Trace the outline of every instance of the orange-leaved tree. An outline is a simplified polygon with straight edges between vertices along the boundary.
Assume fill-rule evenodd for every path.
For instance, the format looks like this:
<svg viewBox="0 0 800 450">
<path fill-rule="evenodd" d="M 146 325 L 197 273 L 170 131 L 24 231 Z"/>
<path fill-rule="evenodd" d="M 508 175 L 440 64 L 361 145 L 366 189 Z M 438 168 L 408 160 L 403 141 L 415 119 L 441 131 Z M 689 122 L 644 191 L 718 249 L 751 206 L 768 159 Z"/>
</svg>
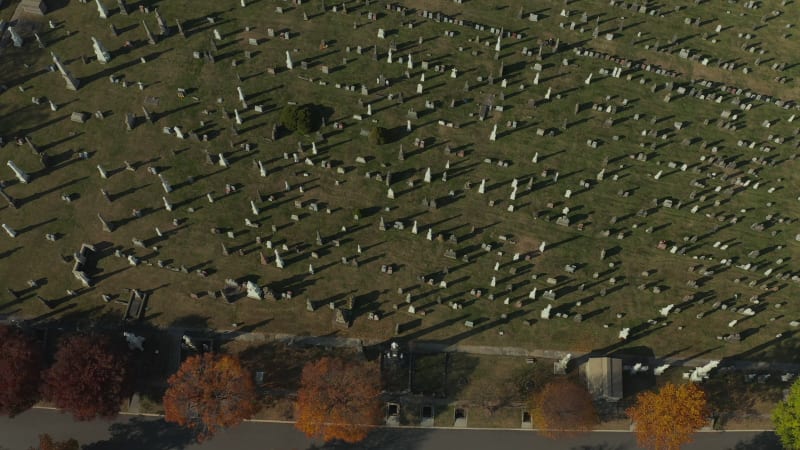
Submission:
<svg viewBox="0 0 800 450">
<path fill-rule="evenodd" d="M 72 413 L 77 420 L 88 420 L 98 417 L 114 417 L 119 411 L 122 400 L 131 392 L 130 385 L 131 374 L 129 352 L 120 341 L 105 335 L 74 334 L 60 340 L 53 365 L 44 373 L 42 391 L 45 398 L 61 409 Z"/>
<path fill-rule="evenodd" d="M 551 438 L 566 437 L 590 431 L 598 422 L 598 417 L 591 396 L 586 387 L 566 379 L 560 378 L 549 383 L 532 397 L 532 415 L 533 423 L 542 435 Z"/>
<path fill-rule="evenodd" d="M 326 441 L 339 440 L 350 443 L 355 443 L 364 439 L 375 425 L 379 424 L 382 416 L 380 396 L 381 390 L 381 379 L 380 370 L 377 364 L 325 357 L 319 360 L 307 363 L 303 369 L 296 407 L 296 427 L 311 437 L 320 437 Z"/>
<path fill-rule="evenodd" d="M 0 414 L 7 414 L 13 416 L 32 406 L 37 400 L 43 360 L 41 348 L 32 338 L 26 335 L 18 328 L 0 324 Z"/>
<path fill-rule="evenodd" d="M 193 431 L 200 442 L 211 437 L 219 430 L 236 425 L 249 418 L 256 412 L 256 393 L 253 379 L 235 356 L 209 353 L 188 357 L 176 373 L 168 379 L 169 386 L 163 398 L 166 421 L 177 423 Z"/>
<path fill-rule="evenodd" d="M 677 385 L 668 382 L 657 392 L 648 391 L 638 394 L 636 404 L 626 410 L 627 415 L 635 422 L 637 441 L 640 447 L 652 450 L 679 450 L 682 445 L 692 441 L 692 434 L 708 423 L 709 410 L 707 400 L 706 393 L 695 384 L 691 383 Z"/>
<path fill-rule="evenodd" d="M 63 441 L 54 441 L 52 437 L 48 434 L 43 434 L 39 436 L 39 444 L 38 448 L 31 447 L 29 450 L 80 450 L 80 446 L 78 442 L 74 439 L 70 439 Z"/>
</svg>

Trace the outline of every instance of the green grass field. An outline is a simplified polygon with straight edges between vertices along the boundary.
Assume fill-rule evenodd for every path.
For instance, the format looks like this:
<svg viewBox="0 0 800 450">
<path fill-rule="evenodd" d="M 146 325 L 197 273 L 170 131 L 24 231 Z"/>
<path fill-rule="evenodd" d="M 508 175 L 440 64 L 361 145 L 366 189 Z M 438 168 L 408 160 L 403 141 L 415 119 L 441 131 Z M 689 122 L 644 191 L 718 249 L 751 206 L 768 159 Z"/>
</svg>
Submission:
<svg viewBox="0 0 800 450">
<path fill-rule="evenodd" d="M 226 330 L 235 322 L 256 331 L 389 339 L 400 323 L 402 338 L 517 347 L 632 352 L 643 348 L 656 355 L 798 361 L 791 321 L 798 319 L 797 294 L 797 193 L 796 126 L 788 121 L 793 112 L 759 101 L 738 116 L 735 132 L 715 126 L 723 110 L 739 110 L 727 93 L 719 103 L 675 93 L 664 103 L 667 80 L 679 87 L 701 78 L 787 99 L 798 96 L 796 83 L 775 83 L 775 76 L 796 77 L 800 68 L 792 64 L 779 74 L 770 67 L 796 55 L 798 10 L 765 0 L 757 11 L 738 4 L 678 1 L 662 8 L 663 17 L 635 13 L 597 1 L 571 1 L 569 19 L 559 16 L 564 2 L 538 2 L 524 10 L 540 14 L 538 23 L 518 18 L 519 2 L 408 1 L 408 15 L 385 10 L 385 2 L 347 2 L 348 13 L 322 13 L 319 0 L 297 6 L 266 0 L 242 8 L 236 2 L 196 1 L 153 2 L 174 32 L 151 47 L 139 22 L 158 32 L 155 16 L 137 11 L 100 20 L 95 5 L 72 1 L 48 14 L 39 26 L 48 49 L 40 50 L 30 35 L 22 49 L 4 47 L 0 62 L 0 136 L 27 136 L 54 161 L 46 170 L 28 147 L 9 143 L 0 152 L 33 176 L 31 184 L 18 184 L 7 166 L 1 169 L 5 192 L 21 202 L 17 210 L 1 205 L 2 221 L 20 232 L 15 239 L 0 235 L 0 279 L 20 297 L 0 292 L 2 314 L 35 320 L 119 320 L 125 305 L 103 302 L 101 293 L 127 298 L 125 289 L 136 288 L 151 293 L 144 320 L 157 325 L 184 324 Z M 284 133 L 275 141 L 269 139 L 281 107 L 289 101 L 319 105 L 329 112 L 316 155 L 311 152 L 312 137 Z M 681 73 L 675 80 L 651 72 L 629 71 L 618 79 L 598 74 L 616 63 L 575 55 L 570 46 L 582 46 L 637 61 L 653 62 Z M 278 293 L 292 291 L 294 299 L 256 301 L 241 296 L 231 305 L 203 294 L 222 289 L 227 278 L 253 281 Z M 101 258 L 89 261 L 95 286 L 82 290 L 61 257 L 76 252 L 82 242 L 98 246 Z M 678 57 L 679 48 L 692 48 L 715 60 L 737 62 L 753 69 L 748 75 Z M 77 92 L 67 91 L 59 74 L 47 72 L 52 50 L 83 83 Z M 421 18 L 423 8 L 486 24 L 483 31 Z M 343 307 L 351 294 L 357 301 L 352 328 L 337 326 L 329 302 Z M 379 124 L 398 133 L 392 142 L 375 148 L 359 133 Z M 546 47 L 538 86 L 533 66 L 539 41 L 560 38 L 558 54 Z M 505 38 L 497 61 L 490 26 L 525 34 L 521 39 Z M 93 60 L 90 36 L 97 37 L 114 56 L 106 66 Z M 414 67 L 405 79 L 406 64 L 386 64 L 390 40 L 396 44 L 395 58 L 413 54 Z M 192 58 L 192 51 L 211 51 L 212 29 L 221 32 L 214 63 Z M 210 135 L 208 143 L 164 135 L 163 127 Z M 80 124 L 70 121 L 70 113 L 100 111 L 107 117 Z M 255 238 L 275 243 L 287 265 L 282 271 L 272 264 L 272 251 Z M 364 176 L 391 172 L 395 200 L 388 199 L 386 184 Z M 176 189 L 167 195 L 147 167 L 156 167 Z M 115 248 L 152 264 L 134 267 L 113 255 Z M 205 165 L 205 153 L 224 154 L 231 167 Z M 540 311 L 548 304 L 570 318 L 540 320 Z M 369 96 L 334 88 L 337 83 L 369 86 Z M 480 105 L 491 101 L 505 108 L 478 120 Z M 580 20 L 582 10 L 589 16 L 583 33 L 558 25 Z M 125 113 L 136 113 L 140 123 L 129 133 L 124 126 Z M 418 314 L 410 315 L 398 288 L 410 293 Z M 56 112 L 30 101 L 43 96 L 61 106 Z M 117 224 L 114 233 L 103 232 L 96 213 Z M 684 310 L 661 319 L 658 310 L 671 303 Z M 656 248 L 661 240 L 685 249 L 683 255 Z M 188 274 L 156 267 L 156 260 L 190 269 Z M 411 133 L 404 132 L 410 108 L 419 112 Z M 716 337 L 737 331 L 744 339 L 728 344 Z M 291 39 L 268 38 L 268 28 L 290 32 Z M 592 110 L 592 104 L 617 106 L 616 115 Z M 751 317 L 729 311 L 733 305 L 759 311 Z M 142 105 L 156 116 L 156 124 L 143 123 Z M 297 152 L 299 142 L 304 146 L 297 165 L 282 155 Z M 249 108 L 243 112 L 235 87 L 242 86 Z M 294 71 L 282 67 L 287 49 L 293 55 Z M 568 206 L 569 228 L 554 222 Z M 238 108 L 244 124 L 222 116 L 222 108 L 230 115 Z M 509 201 L 512 179 L 520 180 L 516 200 Z M 341 258 L 358 256 L 359 268 L 341 264 Z M 547 288 L 558 292 L 555 302 L 540 298 Z M 774 9 L 784 12 L 762 24 L 761 17 Z M 174 19 L 180 19 L 189 38 L 178 35 Z M 627 342 L 617 339 L 621 328 L 632 329 Z M 255 160 L 263 162 L 269 175 L 260 178 Z M 392 82 L 388 87 L 375 86 L 381 73 Z M 369 311 L 381 311 L 380 322 L 366 320 Z M 423 199 L 437 199 L 437 210 L 422 206 Z M 764 55 L 741 48 L 745 43 L 766 50 Z M 702 19 L 700 27 L 683 24 L 686 17 Z M 98 175 L 98 163 L 112 174 L 106 181 Z M 127 81 L 128 87 L 109 82 L 109 74 Z M 62 235 L 55 243 L 44 240 L 45 232 Z M 226 183 L 238 186 L 235 194 L 223 195 Z M 733 186 L 736 179 L 752 181 L 747 189 Z M 306 298 L 318 305 L 316 312 L 305 311 Z M 538 136 L 536 130 L 556 129 L 555 136 Z M 258 217 L 250 214 L 251 199 L 261 208 Z M 747 262 L 758 267 L 753 272 L 734 267 Z M 51 302 L 52 312 L 35 299 L 36 294 Z M 164 210 L 162 194 L 175 206 L 172 212 Z M 656 207 L 668 198 L 681 208 Z M 132 238 L 143 239 L 149 248 L 133 247 Z M 737 146 L 739 140 L 756 142 L 755 149 Z M 498 140 L 488 141 L 494 123 L 498 125 Z M 77 197 L 70 204 L 60 200 L 63 192 Z M 458 260 L 443 257 L 447 249 L 455 249 Z M 395 268 L 390 276 L 379 271 L 387 263 Z M 321 205 L 318 213 L 305 208 L 311 201 Z M 443 239 L 425 240 L 428 228 Z M 623 31 L 617 33 L 619 15 L 626 16 Z M 597 17 L 601 35 L 590 38 Z M 136 172 L 125 171 L 123 160 L 136 165 Z M 421 182 L 428 166 L 434 182 Z M 141 209 L 145 216 L 132 220 L 131 210 Z M 386 40 L 376 39 L 378 27 L 387 31 Z M 595 150 L 586 145 L 590 138 L 602 142 Z M 85 162 L 75 156 L 84 150 L 92 155 Z M 668 52 L 643 48 L 656 42 Z M 390 229 L 396 220 L 404 223 L 404 231 Z M 764 232 L 751 229 L 753 223 L 766 223 Z M 424 93 L 415 92 L 424 71 Z M 39 288 L 28 288 L 26 280 L 39 280 Z M 414 139 L 425 139 L 425 148 L 415 148 Z M 508 85 L 501 88 L 500 62 Z M 0 12 L 9 21 L 13 5 Z M 317 230 L 326 244 L 314 245 Z M 260 266 L 259 251 L 271 260 Z M 246 228 L 245 217 L 261 226 Z M 378 231 L 381 217 L 390 230 Z M 476 191 L 485 178 L 486 194 Z M 122 32 L 111 36 L 109 23 Z M 421 233 L 409 232 L 415 220 Z M 631 157 L 642 151 L 646 162 Z M 527 299 L 535 287 L 540 297 Z"/>
</svg>

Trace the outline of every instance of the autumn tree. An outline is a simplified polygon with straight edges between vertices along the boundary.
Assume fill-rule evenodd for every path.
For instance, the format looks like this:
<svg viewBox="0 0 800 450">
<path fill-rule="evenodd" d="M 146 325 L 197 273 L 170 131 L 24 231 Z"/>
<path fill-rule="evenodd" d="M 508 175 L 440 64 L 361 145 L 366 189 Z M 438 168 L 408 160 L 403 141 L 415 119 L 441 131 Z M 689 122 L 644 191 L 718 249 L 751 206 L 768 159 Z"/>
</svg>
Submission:
<svg viewBox="0 0 800 450">
<path fill-rule="evenodd" d="M 626 410 L 627 414 L 635 424 L 637 440 L 640 447 L 652 450 L 679 450 L 682 445 L 692 441 L 692 434 L 708 423 L 709 410 L 707 403 L 706 393 L 693 383 L 678 385 L 668 383 L 657 392 L 648 391 L 638 394 L 635 405 Z"/>
<path fill-rule="evenodd" d="M 88 420 L 98 417 L 113 418 L 119 411 L 122 400 L 130 393 L 129 384 L 131 373 L 129 365 L 128 350 L 117 340 L 112 340 L 109 336 L 99 335 L 76 334 L 62 338 L 55 355 L 55 363 L 44 373 L 42 390 L 43 396 L 57 407 L 73 414 L 77 420 Z"/>
<path fill-rule="evenodd" d="M 786 449 L 800 449 L 800 378 L 793 384 L 786 399 L 780 402 L 777 407 L 773 412 L 773 420 L 775 427 L 775 431 Z"/>
<path fill-rule="evenodd" d="M 0 325 L 0 414 L 13 416 L 32 406 L 37 400 L 43 360 L 41 348 L 32 338 L 26 335 L 18 328 L 4 325 Z"/>
<path fill-rule="evenodd" d="M 169 386 L 163 399 L 166 420 L 176 423 L 193 431 L 200 442 L 211 437 L 219 430 L 233 426 L 252 416 L 256 411 L 255 399 L 256 395 L 255 387 L 252 377 L 242 366 L 237 357 L 221 354 L 205 353 L 187 358 L 176 373 L 168 379 Z"/>
<path fill-rule="evenodd" d="M 562 378 L 558 378 L 545 385 L 540 391 L 533 395 L 531 406 L 533 423 L 542 435 L 551 438 L 571 436 L 590 431 L 598 422 L 598 417 L 590 394 L 584 385 Z"/>
<path fill-rule="evenodd" d="M 70 439 L 63 441 L 54 441 L 52 437 L 48 434 L 44 434 L 39 436 L 39 444 L 37 448 L 31 447 L 30 446 L 29 450 L 80 450 L 80 446 L 78 442 L 74 439 Z"/>
<path fill-rule="evenodd" d="M 310 437 L 321 438 L 326 441 L 339 440 L 350 443 L 355 443 L 365 439 L 372 427 L 380 423 L 382 415 L 380 396 L 381 390 L 380 368 L 375 364 L 326 357 L 308 364 L 303 368 L 296 406 L 296 427 Z"/>
</svg>

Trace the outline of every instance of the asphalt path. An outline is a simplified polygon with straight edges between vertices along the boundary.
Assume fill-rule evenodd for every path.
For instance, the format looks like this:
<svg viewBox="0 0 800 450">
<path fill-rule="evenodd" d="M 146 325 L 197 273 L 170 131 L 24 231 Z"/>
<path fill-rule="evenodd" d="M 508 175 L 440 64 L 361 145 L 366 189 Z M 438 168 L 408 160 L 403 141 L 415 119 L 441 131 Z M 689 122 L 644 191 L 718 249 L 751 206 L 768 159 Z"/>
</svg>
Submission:
<svg viewBox="0 0 800 450">
<path fill-rule="evenodd" d="M 113 421 L 98 420 L 86 422 L 75 422 L 71 416 L 53 410 L 35 409 L 26 412 L 12 419 L 0 417 L 0 450 L 24 450 L 37 443 L 37 436 L 45 432 L 57 439 L 76 438 L 82 445 L 83 450 L 177 450 L 181 449 L 224 450 L 307 450 L 315 449 L 338 450 L 374 449 L 387 450 L 524 450 L 538 449 L 557 450 L 637 450 L 634 434 L 624 432 L 593 432 L 577 438 L 553 441 L 539 436 L 532 431 L 506 430 L 396 428 L 378 428 L 363 443 L 356 445 L 330 444 L 325 445 L 308 439 L 288 423 L 248 422 L 221 433 L 201 445 L 194 443 L 189 434 L 157 417 L 137 416 L 121 416 Z M 781 450 L 774 433 L 768 432 L 738 432 L 706 432 L 696 434 L 693 443 L 684 447 L 685 450 Z"/>
</svg>

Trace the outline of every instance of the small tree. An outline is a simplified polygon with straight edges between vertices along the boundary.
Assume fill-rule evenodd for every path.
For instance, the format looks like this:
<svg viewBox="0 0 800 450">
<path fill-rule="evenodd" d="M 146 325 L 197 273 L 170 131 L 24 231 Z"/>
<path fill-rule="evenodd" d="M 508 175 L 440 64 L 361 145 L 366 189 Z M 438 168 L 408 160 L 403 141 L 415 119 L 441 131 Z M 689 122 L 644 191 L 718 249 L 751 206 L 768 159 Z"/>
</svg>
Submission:
<svg viewBox="0 0 800 450">
<path fill-rule="evenodd" d="M 0 325 L 0 414 L 5 414 L 13 416 L 31 407 L 37 400 L 43 360 L 41 348 L 34 340 L 15 327 Z"/>
<path fill-rule="evenodd" d="M 29 450 L 80 450 L 80 446 L 78 442 L 74 439 L 70 439 L 63 441 L 54 441 L 49 434 L 43 434 L 39 436 L 39 444 L 37 448 L 31 447 L 30 446 Z"/>
<path fill-rule="evenodd" d="M 234 356 L 209 353 L 188 357 L 176 373 L 168 379 L 169 387 L 166 392 L 163 401 L 165 412 L 165 419 L 190 429 L 196 433 L 197 440 L 201 442 L 211 437 L 219 430 L 233 426 L 252 416 L 256 411 L 255 399 L 256 395 L 253 379 Z"/>
<path fill-rule="evenodd" d="M 382 145 L 388 142 L 388 136 L 389 132 L 386 128 L 378 126 L 372 128 L 368 137 L 370 144 L 375 145 Z"/>
<path fill-rule="evenodd" d="M 793 383 L 793 384 L 786 399 L 778 404 L 772 415 L 776 433 L 780 439 L 784 447 L 788 449 L 796 449 L 800 448 L 800 378 Z"/>
<path fill-rule="evenodd" d="M 708 408 L 706 394 L 694 383 L 678 385 L 667 383 L 657 393 L 649 391 L 641 393 L 637 396 L 636 404 L 626 410 L 627 415 L 635 422 L 637 441 L 640 447 L 655 450 L 679 450 L 682 445 L 692 441 L 692 434 L 708 423 Z"/>
<path fill-rule="evenodd" d="M 598 417 L 591 396 L 586 387 L 566 379 L 560 378 L 545 385 L 543 389 L 533 396 L 532 405 L 532 421 L 542 435 L 551 438 L 570 436 L 590 431 L 598 422 Z"/>
<path fill-rule="evenodd" d="M 88 335 L 78 334 L 65 337 L 60 342 L 55 357 L 55 362 L 44 374 L 44 382 L 42 392 L 45 398 L 61 409 L 72 413 L 77 420 L 89 420 L 99 416 L 108 418 L 116 416 L 119 411 L 121 402 L 130 392 L 128 382 L 130 374 L 127 350 L 119 343 L 104 335 Z"/>
<path fill-rule="evenodd" d="M 348 361 L 342 359 L 325 357 L 317 361 L 308 363 L 303 369 L 296 407 L 296 427 L 311 437 L 320 437 L 327 442 L 336 439 L 351 443 L 355 443 L 365 439 L 372 427 L 379 424 L 382 416 L 380 397 L 381 389 L 380 369 L 376 364 Z"/>
<path fill-rule="evenodd" d="M 286 105 L 281 111 L 279 119 L 281 124 L 290 131 L 296 131 L 302 134 L 309 134 L 316 130 L 319 126 L 317 116 L 314 109 L 311 105 Z"/>
<path fill-rule="evenodd" d="M 508 405 L 515 400 L 516 390 L 516 386 L 508 380 L 499 380 L 482 377 L 477 379 L 474 383 L 470 383 L 467 396 L 470 401 L 484 408 L 491 417 L 500 409 Z"/>
</svg>

